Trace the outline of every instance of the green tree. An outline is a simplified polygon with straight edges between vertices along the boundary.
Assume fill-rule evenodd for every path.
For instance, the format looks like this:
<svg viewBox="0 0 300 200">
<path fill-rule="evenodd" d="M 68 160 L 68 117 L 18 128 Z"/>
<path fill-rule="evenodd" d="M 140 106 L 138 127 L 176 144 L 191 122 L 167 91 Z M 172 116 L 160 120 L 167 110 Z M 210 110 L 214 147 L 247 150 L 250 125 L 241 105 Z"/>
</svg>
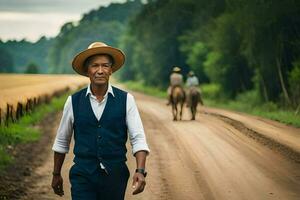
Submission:
<svg viewBox="0 0 300 200">
<path fill-rule="evenodd" d="M 32 63 L 29 63 L 27 67 L 25 72 L 23 73 L 31 74 L 35 74 L 39 73 L 39 68 L 35 63 L 31 62 Z"/>
<path fill-rule="evenodd" d="M 168 0 L 166 1 L 151 1 L 146 4 L 138 15 L 130 21 L 129 28 L 131 30 L 126 33 L 131 35 L 126 37 L 131 39 L 123 42 L 127 48 L 130 48 L 130 54 L 127 54 L 128 59 L 125 70 L 129 65 L 128 69 L 133 70 L 137 79 L 144 81 L 145 84 L 161 87 L 165 87 L 168 83 L 170 71 L 174 65 L 179 66 L 183 69 L 183 74 L 187 73 L 188 68 L 185 62 L 186 58 L 184 54 L 181 53 L 179 48 L 180 44 L 178 37 L 192 25 L 192 16 L 194 12 L 194 1 L 182 1 L 184 0 L 172 1 Z"/>
<path fill-rule="evenodd" d="M 85 14 L 83 18 L 77 23 L 70 22 L 63 25 L 58 36 L 56 37 L 53 45 L 49 51 L 49 55 L 47 58 L 50 68 L 50 73 L 70 73 L 74 72 L 70 66 L 73 58 L 77 53 L 87 48 L 89 44 L 95 41 L 102 41 L 109 45 L 119 47 L 119 39 L 124 32 L 128 20 L 138 12 L 142 5 L 140 1 L 136 0 L 137 1 L 128 1 L 122 4 L 118 3 L 111 4 L 106 7 L 101 7 L 97 10 L 93 10 Z"/>
<path fill-rule="evenodd" d="M 14 72 L 14 65 L 13 58 L 10 52 L 9 52 L 5 49 L 4 48 L 0 48 L 0 72 L 5 73 L 9 73 Z"/>
<path fill-rule="evenodd" d="M 209 51 L 207 46 L 203 43 L 204 42 L 198 41 L 193 44 L 194 45 L 190 45 L 183 43 L 180 48 L 180 49 L 183 53 L 187 55 L 187 59 L 186 62 L 190 68 L 191 71 L 192 69 L 195 73 L 195 74 L 199 79 L 200 83 L 204 83 L 209 81 L 208 77 L 204 70 L 204 63 L 206 59 L 207 55 Z M 183 41 L 187 39 L 187 36 L 184 36 L 180 37 L 181 41 Z"/>
<path fill-rule="evenodd" d="M 47 73 L 48 69 L 48 64 L 47 66 L 46 58 L 48 54 L 49 49 L 52 44 L 53 39 L 49 39 L 45 37 L 41 37 L 37 42 L 32 43 L 25 40 L 15 41 L 17 40 L 10 40 L 6 42 L 1 42 L 0 40 L 0 48 L 4 48 L 10 55 L 13 59 L 14 63 L 13 63 L 15 67 L 14 66 L 13 72 L 22 73 L 26 70 L 28 63 L 32 61 L 33 62 L 40 66 L 41 66 L 40 72 L 43 73 Z"/>
<path fill-rule="evenodd" d="M 294 106 L 296 109 L 295 113 L 298 114 L 300 110 L 300 61 L 296 61 L 298 62 L 293 63 L 294 67 L 292 71 L 289 74 L 290 91 L 291 91 L 292 102 Z"/>
<path fill-rule="evenodd" d="M 241 48 L 242 40 L 240 35 L 234 26 L 234 22 L 235 18 L 231 15 L 225 13 L 215 19 L 215 23 L 214 32 L 208 43 L 211 48 L 211 51 L 205 64 L 205 70 L 208 76 L 217 83 L 221 86 L 221 90 L 225 96 L 232 98 L 236 96 L 239 93 L 243 92 L 252 88 L 252 83 L 253 69 L 249 68 L 246 58 L 241 54 Z"/>
<path fill-rule="evenodd" d="M 239 1 L 229 0 L 228 12 L 233 14 L 236 20 L 235 24 L 241 35 L 242 39 L 243 54 L 252 68 L 256 68 L 256 76 L 259 80 L 259 91 L 266 101 L 278 101 L 282 95 L 286 104 L 290 104 L 290 98 L 288 81 L 287 80 L 289 71 L 291 71 L 293 67 L 292 63 L 299 58 L 299 47 L 294 44 L 299 44 L 300 22 L 300 2 L 293 0 L 282 1 L 278 0 L 270 0 L 266 1 L 262 0 L 256 0 L 252 1 L 240 0 Z"/>
</svg>

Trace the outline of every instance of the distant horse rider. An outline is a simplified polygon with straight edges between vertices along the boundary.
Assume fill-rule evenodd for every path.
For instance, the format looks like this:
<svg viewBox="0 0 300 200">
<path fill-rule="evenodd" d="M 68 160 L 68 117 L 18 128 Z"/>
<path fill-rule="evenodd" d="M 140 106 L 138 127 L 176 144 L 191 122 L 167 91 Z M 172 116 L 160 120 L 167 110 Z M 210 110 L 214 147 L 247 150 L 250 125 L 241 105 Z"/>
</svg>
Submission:
<svg viewBox="0 0 300 200">
<path fill-rule="evenodd" d="M 170 86 L 169 86 L 167 91 L 168 95 L 168 101 L 167 105 L 170 105 L 172 101 L 172 97 L 173 89 L 177 86 L 181 87 L 182 89 L 183 83 L 183 77 L 181 73 L 181 69 L 180 68 L 175 66 L 174 68 L 173 66 L 173 70 L 170 76 Z"/>
<path fill-rule="evenodd" d="M 197 89 L 195 90 L 199 90 L 198 88 L 199 84 L 199 80 L 198 79 L 195 75 L 193 71 L 191 71 L 188 73 L 188 77 L 186 81 L 187 91 L 187 107 L 190 107 L 191 105 L 191 95 L 190 95 L 192 90 Z M 200 91 L 199 92 L 200 94 Z"/>
</svg>

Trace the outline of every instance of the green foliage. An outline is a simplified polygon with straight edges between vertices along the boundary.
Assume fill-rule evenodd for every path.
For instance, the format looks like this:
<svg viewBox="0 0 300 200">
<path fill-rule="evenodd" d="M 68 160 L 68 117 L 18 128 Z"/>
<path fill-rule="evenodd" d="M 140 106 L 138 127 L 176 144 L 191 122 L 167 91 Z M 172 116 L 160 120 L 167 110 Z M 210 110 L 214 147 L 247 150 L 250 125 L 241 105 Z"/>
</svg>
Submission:
<svg viewBox="0 0 300 200">
<path fill-rule="evenodd" d="M 126 78 L 131 78 L 130 73 L 134 73 L 133 78 L 143 81 L 146 85 L 150 85 L 162 88 L 168 86 L 169 75 L 174 65 L 179 66 L 182 68 L 184 74 L 186 74 L 189 70 L 185 63 L 186 55 L 181 54 L 179 48 L 180 43 L 178 37 L 186 30 L 191 27 L 192 23 L 191 19 L 194 12 L 195 12 L 194 1 L 152 1 L 145 5 L 140 13 L 130 22 L 127 33 L 128 36 L 124 37 L 122 43 L 129 52 L 127 55 L 127 61 L 123 71 L 123 77 L 121 74 L 122 80 L 129 80 Z M 129 73 L 125 72 L 128 66 Z"/>
<path fill-rule="evenodd" d="M 1 73 L 5 73 L 14 72 L 14 68 L 13 59 L 12 55 L 4 48 L 2 48 L 4 47 L 0 48 L 0 71 Z"/>
<path fill-rule="evenodd" d="M 45 58 L 47 57 L 50 46 L 52 45 L 53 39 L 48 39 L 44 37 L 41 37 L 38 41 L 34 43 L 26 41 L 26 40 L 17 41 L 13 40 L 12 41 L 2 42 L 0 40 L 0 49 L 4 47 L 9 54 L 9 56 L 4 56 L 8 58 L 12 61 L 9 66 L 10 72 L 19 73 L 23 73 L 25 72 L 28 65 L 28 63 L 33 62 L 37 64 L 37 65 L 41 67 L 39 70 L 40 73 L 47 73 L 48 71 L 48 65 Z M 1 60 L 1 56 L 2 52 L 0 55 Z M 3 67 L 1 66 L 0 70 Z"/>
<path fill-rule="evenodd" d="M 272 102 L 262 103 L 258 93 L 254 90 L 238 95 L 236 100 L 227 100 L 225 101 L 215 97 L 211 98 L 204 93 L 202 96 L 204 100 L 205 105 L 220 108 L 236 111 L 242 112 L 274 120 L 287 124 L 295 126 L 300 127 L 300 115 L 295 115 L 293 110 L 283 109 L 279 108 L 276 104 Z M 208 85 L 200 87 L 205 90 L 205 88 L 211 86 Z"/>
<path fill-rule="evenodd" d="M 215 19 L 215 30 L 210 39 L 208 43 L 210 47 L 211 51 L 207 56 L 207 60 L 204 64 L 208 77 L 214 82 L 220 84 L 222 88 L 221 91 L 223 95 L 228 97 L 233 98 L 239 93 L 247 90 L 252 88 L 252 83 L 251 81 L 253 72 L 248 66 L 245 58 L 240 54 L 241 48 L 241 38 L 234 26 L 234 19 L 231 15 L 227 14 L 223 14 Z"/>
<path fill-rule="evenodd" d="M 295 44 L 299 44 L 300 16 L 300 5 L 299 1 L 290 0 L 284 1 L 274 0 L 264 1 L 260 0 L 250 1 L 235 1 L 231 0 L 227 2 L 232 6 L 228 10 L 228 12 L 232 12 L 236 19 L 236 28 L 240 31 L 242 38 L 243 52 L 252 68 L 257 68 L 256 73 L 259 73 L 259 90 L 266 101 L 277 101 L 281 95 L 280 93 L 284 92 L 284 88 L 288 88 L 287 81 L 288 72 L 291 70 L 293 61 L 299 57 L 299 47 Z M 288 93 L 285 98 L 285 102 L 289 102 Z"/>
<path fill-rule="evenodd" d="M 237 102 L 240 102 L 244 104 L 249 106 L 250 108 L 254 106 L 258 106 L 262 104 L 263 103 L 257 90 L 251 90 L 238 94 L 236 98 L 235 98 Z M 272 103 L 272 105 L 275 103 L 270 102 L 270 106 Z"/>
<path fill-rule="evenodd" d="M 221 95 L 221 90 L 220 92 L 221 88 L 220 85 L 216 84 L 201 84 L 200 88 L 201 94 L 201 95 L 207 99 L 212 99 L 216 100 L 219 99 L 220 101 Z"/>
<path fill-rule="evenodd" d="M 217 83 L 220 78 L 221 78 L 222 74 L 224 74 L 224 69 L 220 62 L 221 62 L 222 57 L 221 53 L 214 51 L 211 52 L 207 54 L 207 58 L 205 62 L 203 63 L 205 72 L 209 76 L 211 81 Z"/>
<path fill-rule="evenodd" d="M 136 91 L 153 96 L 166 99 L 167 97 L 167 92 L 159 89 L 155 87 L 147 86 L 146 86 L 141 82 L 128 81 L 123 83 L 125 84 L 125 85 L 128 89 Z"/>
<path fill-rule="evenodd" d="M 3 59 L 0 55 L 0 61 L 10 58 L 7 54 L 11 55 L 12 59 L 8 60 L 14 61 L 6 64 L 0 65 L 0 72 L 11 72 L 22 73 L 26 71 L 29 62 L 33 62 L 40 66 L 39 73 L 72 73 L 73 71 L 70 66 L 73 58 L 77 53 L 87 48 L 90 43 L 96 41 L 102 41 L 113 46 L 118 46 L 118 42 L 119 38 L 123 33 L 128 20 L 138 12 L 142 6 L 141 0 L 136 0 L 134 1 L 128 1 L 124 3 L 114 3 L 106 7 L 102 7 L 84 14 L 83 18 L 78 23 L 68 22 L 62 26 L 59 34 L 54 38 L 49 39 L 42 37 L 36 43 L 29 42 L 25 40 L 15 41 L 16 40 L 4 42 L 0 41 L 0 49 L 5 47 L 6 51 L 3 54 Z"/>
<path fill-rule="evenodd" d="M 122 4 L 118 3 L 112 3 L 107 7 L 100 7 L 100 8 L 96 10 L 92 10 L 88 13 L 84 14 L 82 20 L 81 18 L 80 23 L 84 22 L 101 21 L 103 22 L 108 21 L 117 21 L 126 24 L 129 16 L 130 16 L 137 11 L 141 10 L 142 4 L 140 0 L 132 0 L 131 1 L 127 1 L 127 2 Z"/>
<path fill-rule="evenodd" d="M 32 74 L 38 74 L 39 73 L 39 69 L 37 65 L 35 63 L 31 62 L 27 67 L 26 71 L 25 72 L 25 73 Z"/>
<path fill-rule="evenodd" d="M 3 147 L 3 146 L 0 145 L 0 171 L 4 169 L 4 167 L 11 163 L 13 160 L 13 158 L 7 154 Z"/>
<path fill-rule="evenodd" d="M 164 89 L 169 83 L 169 75 L 174 65 L 181 67 L 184 75 L 190 70 L 194 71 L 202 83 L 212 83 L 220 86 L 218 97 L 226 100 L 253 97 L 253 102 L 260 101 L 264 103 L 273 102 L 278 105 L 300 109 L 299 102 L 299 82 L 298 73 L 300 54 L 300 1 L 290 0 L 250 0 L 209 0 L 152 0 L 142 4 L 140 0 L 132 0 L 121 4 L 115 3 L 86 13 L 78 23 L 69 22 L 64 25 L 56 38 L 49 40 L 43 38 L 34 45 L 41 49 L 33 50 L 32 45 L 25 41 L 0 43 L 0 47 L 10 46 L 5 50 L 12 55 L 15 66 L 22 66 L 16 70 L 21 73 L 25 70 L 24 63 L 28 63 L 28 55 L 41 55 L 33 52 L 48 52 L 42 56 L 34 56 L 31 60 L 39 66 L 48 66 L 35 60 L 47 57 L 51 73 L 69 73 L 74 72 L 70 66 L 72 59 L 78 52 L 84 50 L 92 41 L 103 41 L 113 46 L 120 47 L 126 54 L 126 62 L 124 67 L 116 74 L 120 80 L 141 82 L 145 85 Z"/>
<path fill-rule="evenodd" d="M 230 0 L 226 1 L 217 0 L 211 1 L 185 1 L 181 0 L 169 1 L 149 1 L 135 19 L 132 20 L 122 41 L 122 46 L 127 51 L 127 64 L 120 74 L 123 80 L 142 80 L 146 84 L 164 88 L 168 83 L 168 77 L 173 65 L 182 66 L 184 75 L 188 70 L 194 70 L 202 82 L 212 82 L 220 85 L 222 96 L 229 98 L 235 98 L 238 94 L 250 90 L 257 90 L 260 100 L 278 102 L 282 96 L 284 101 L 288 103 L 293 90 L 288 83 L 288 74 L 293 68 L 293 63 L 300 55 L 299 34 L 300 30 L 299 1 L 290 0 L 284 1 L 274 0 L 264 1 L 260 0 L 250 1 L 243 0 L 239 1 Z"/>
<path fill-rule="evenodd" d="M 123 26 L 120 22 L 102 22 L 95 21 L 88 23 L 83 23 L 75 27 L 72 23 L 64 25 L 59 36 L 55 40 L 54 44 L 50 50 L 48 59 L 51 67 L 49 72 L 56 73 L 71 73 L 74 71 L 70 66 L 72 60 L 75 55 L 79 52 L 87 48 L 89 44 L 95 41 L 104 41 L 108 44 L 116 46 L 116 40 L 122 32 Z"/>
<path fill-rule="evenodd" d="M 292 71 L 289 74 L 289 81 L 291 94 L 293 105 L 294 103 L 294 107 L 299 107 L 300 103 L 300 61 L 293 63 L 294 67 Z"/>
<path fill-rule="evenodd" d="M 68 95 L 67 94 L 57 98 L 53 98 L 49 104 L 45 104 L 37 107 L 33 112 L 24 116 L 16 123 L 11 123 L 7 126 L 0 126 L 0 170 L 6 166 L 13 161 L 13 157 L 7 153 L 7 149 L 12 148 L 17 144 L 22 143 L 26 143 L 38 140 L 41 135 L 40 129 L 38 129 L 34 126 L 38 123 L 48 114 L 56 112 L 62 109 L 65 101 Z"/>
<path fill-rule="evenodd" d="M 16 143 L 33 141 L 37 140 L 40 134 L 37 130 L 31 127 L 24 127 L 24 125 L 29 125 L 28 123 L 24 123 L 23 121 L 19 123 L 21 124 L 11 124 L 11 125 L 7 127 L 1 126 L 0 129 L 1 143 L 10 144 L 10 145 Z M 31 120 L 26 120 L 29 121 L 33 121 Z"/>
<path fill-rule="evenodd" d="M 260 116 L 274 120 L 287 124 L 292 125 L 298 127 L 300 127 L 300 119 L 299 115 L 295 115 L 293 111 L 291 110 L 281 110 L 283 109 L 272 111 L 266 112 L 265 109 L 256 109 L 250 114 L 253 114 L 259 116 Z"/>
<path fill-rule="evenodd" d="M 204 71 L 204 63 L 209 50 L 208 49 L 208 48 L 203 42 L 199 41 L 192 45 L 191 45 L 187 43 L 183 43 L 180 49 L 181 51 L 187 55 L 187 59 L 186 63 L 190 66 L 190 70 L 194 71 L 195 74 L 198 78 L 200 82 L 201 83 L 208 82 L 208 78 L 206 73 Z M 183 41 L 188 40 L 188 36 L 185 35 L 180 37 L 180 41 L 185 42 Z"/>
<path fill-rule="evenodd" d="M 117 74 L 118 78 L 121 80 L 129 80 L 133 81 L 138 80 L 143 80 L 143 78 L 138 76 L 140 75 L 137 73 L 136 72 L 140 70 L 141 70 L 137 62 L 135 62 L 133 61 L 138 59 L 135 55 L 134 57 L 134 53 L 138 47 L 134 38 L 130 32 L 130 31 L 131 30 L 127 29 L 125 34 L 123 34 L 120 38 L 120 47 L 125 53 L 126 51 L 126 55 L 133 55 L 131 56 L 127 56 L 126 59 L 125 66 L 120 69 Z"/>
<path fill-rule="evenodd" d="M 50 49 L 47 59 L 49 63 L 51 73 L 70 73 L 74 72 L 70 65 L 73 57 L 81 51 L 86 49 L 91 42 L 102 41 L 111 46 L 119 47 L 119 39 L 123 34 L 128 20 L 137 13 L 142 5 L 140 1 L 129 1 L 122 4 L 116 3 L 112 4 L 107 7 L 101 7 L 97 10 L 93 10 L 86 14 L 84 16 L 77 24 L 70 22 L 63 25 L 58 36 L 55 38 L 53 46 Z"/>
</svg>

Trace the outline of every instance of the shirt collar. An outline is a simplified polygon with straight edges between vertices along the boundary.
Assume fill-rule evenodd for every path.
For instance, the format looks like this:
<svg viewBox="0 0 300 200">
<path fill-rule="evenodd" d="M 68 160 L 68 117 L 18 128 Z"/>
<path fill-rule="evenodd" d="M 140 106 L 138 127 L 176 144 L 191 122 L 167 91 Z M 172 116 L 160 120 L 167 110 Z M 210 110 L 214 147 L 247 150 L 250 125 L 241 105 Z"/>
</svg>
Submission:
<svg viewBox="0 0 300 200">
<path fill-rule="evenodd" d="M 116 96 L 114 95 L 112 87 L 110 83 L 108 84 L 108 88 L 104 96 L 104 97 L 108 95 L 108 93 L 112 94 L 113 98 L 114 97 Z M 91 91 L 91 88 L 90 83 L 87 88 L 86 95 L 87 97 L 89 94 L 93 95 Z"/>
</svg>

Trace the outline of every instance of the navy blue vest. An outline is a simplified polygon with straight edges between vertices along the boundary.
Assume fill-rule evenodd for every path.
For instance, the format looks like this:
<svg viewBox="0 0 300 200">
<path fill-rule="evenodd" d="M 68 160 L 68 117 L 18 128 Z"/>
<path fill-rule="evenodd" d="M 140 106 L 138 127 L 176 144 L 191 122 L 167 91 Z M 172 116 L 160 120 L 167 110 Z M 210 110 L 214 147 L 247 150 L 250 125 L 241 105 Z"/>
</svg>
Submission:
<svg viewBox="0 0 300 200">
<path fill-rule="evenodd" d="M 108 99 L 102 115 L 99 121 L 97 119 L 92 109 L 89 97 L 89 95 L 86 96 L 87 87 L 72 95 L 72 102 L 74 118 L 74 125 L 73 123 L 75 145 L 74 146 L 74 156 L 75 154 L 74 162 L 76 167 L 82 171 L 92 174 L 98 167 L 99 169 L 100 162 L 109 170 L 116 164 L 124 163 L 127 159 L 126 158 L 127 125 L 126 124 L 126 109 L 127 93 L 117 88 L 113 87 L 114 96 L 108 92 Z"/>
</svg>

